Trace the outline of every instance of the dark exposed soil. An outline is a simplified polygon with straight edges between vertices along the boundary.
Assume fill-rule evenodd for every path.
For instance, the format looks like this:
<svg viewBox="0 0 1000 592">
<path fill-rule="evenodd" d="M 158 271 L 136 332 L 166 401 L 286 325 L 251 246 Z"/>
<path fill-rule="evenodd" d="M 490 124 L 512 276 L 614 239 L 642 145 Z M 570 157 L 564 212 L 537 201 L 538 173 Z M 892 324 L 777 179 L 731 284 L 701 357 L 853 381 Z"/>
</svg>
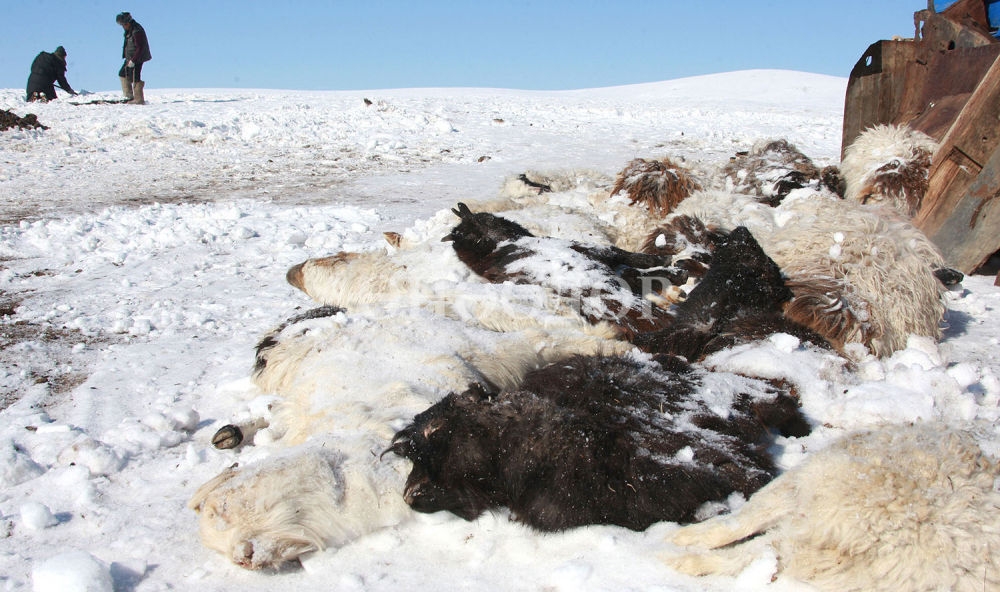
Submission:
<svg viewBox="0 0 1000 592">
<path fill-rule="evenodd" d="M 110 341 L 107 335 L 87 335 L 75 329 L 57 327 L 47 324 L 15 319 L 19 300 L 15 297 L 0 290 L 0 365 L 8 374 L 15 374 L 27 379 L 27 383 L 46 384 L 50 394 L 59 394 L 68 392 L 86 380 L 92 362 L 89 358 L 98 350 L 98 346 Z M 0 410 L 5 409 L 25 394 L 5 381 L 0 381 Z M 18 379 L 17 384 L 21 385 L 25 382 Z"/>
<path fill-rule="evenodd" d="M 86 105 L 96 105 L 113 104 L 117 105 L 126 103 L 129 99 L 97 99 L 89 101 L 83 102 L 71 102 L 69 103 L 75 106 Z"/>
<path fill-rule="evenodd" d="M 39 128 L 44 130 L 49 128 L 39 123 L 35 114 L 28 114 L 22 117 L 8 110 L 0 110 L 0 131 L 5 131 L 15 128 L 26 130 Z"/>
</svg>

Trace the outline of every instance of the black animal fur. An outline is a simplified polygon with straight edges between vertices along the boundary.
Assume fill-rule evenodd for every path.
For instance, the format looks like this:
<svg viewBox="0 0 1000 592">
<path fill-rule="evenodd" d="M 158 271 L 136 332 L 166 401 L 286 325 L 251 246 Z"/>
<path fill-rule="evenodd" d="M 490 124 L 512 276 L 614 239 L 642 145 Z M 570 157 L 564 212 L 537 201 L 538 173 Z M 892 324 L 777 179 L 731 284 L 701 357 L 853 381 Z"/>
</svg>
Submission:
<svg viewBox="0 0 1000 592">
<path fill-rule="evenodd" d="M 675 357 L 588 357 L 578 356 L 529 374 L 520 389 L 494 393 L 479 385 L 452 394 L 417 416 L 411 425 L 397 433 L 389 450 L 412 461 L 413 468 L 406 482 L 405 497 L 413 509 L 423 512 L 448 511 L 469 520 L 497 507 L 509 507 L 515 519 L 541 530 L 552 531 L 590 524 L 615 524 L 639 531 L 658 521 L 691 522 L 704 503 L 723 500 L 734 491 L 748 496 L 772 479 L 776 470 L 766 450 L 771 428 L 799 436 L 809 432 L 794 397 L 770 383 L 727 374 L 724 380 L 707 379 L 708 374 Z"/>
<path fill-rule="evenodd" d="M 960 284 L 964 279 L 964 274 L 956 269 L 944 267 L 940 267 L 933 270 L 933 273 L 938 280 L 946 287 L 951 287 Z"/>
<path fill-rule="evenodd" d="M 820 335 L 784 317 L 783 304 L 792 298 L 792 292 L 786 287 L 780 268 L 767 256 L 746 227 L 736 227 L 715 249 L 707 272 L 685 301 L 673 307 L 674 321 L 664 328 L 635 336 L 634 343 L 645 351 L 681 355 L 692 361 L 696 361 L 711 353 L 737 344 L 761 339 L 778 332 L 788 333 L 819 346 L 829 345 Z"/>
<path fill-rule="evenodd" d="M 709 228 L 698 218 L 686 215 L 675 215 L 669 221 L 659 226 L 645 238 L 640 252 L 654 254 L 672 260 L 674 265 L 687 271 L 690 277 L 699 278 L 704 276 L 709 266 L 713 252 L 727 238 L 727 233 L 721 230 Z"/>
<path fill-rule="evenodd" d="M 684 283 L 687 279 L 687 271 L 669 265 L 669 259 L 655 254 L 629 252 L 613 246 L 598 246 L 534 236 L 521 225 L 491 213 L 474 213 L 462 202 L 452 211 L 462 220 L 442 241 L 451 241 L 458 258 L 477 274 L 494 283 L 510 282 L 536 284 L 545 282 L 516 269 L 515 264 L 535 254 L 542 241 L 550 245 L 565 243 L 565 258 L 558 262 L 567 268 L 585 269 L 589 272 L 599 274 L 605 281 L 582 293 L 567 294 L 555 289 L 562 295 L 584 299 L 597 296 L 604 305 L 604 310 L 582 307 L 581 314 L 591 322 L 608 321 L 614 322 L 623 328 L 627 336 L 661 327 L 665 314 L 643 298 L 646 292 Z"/>
</svg>

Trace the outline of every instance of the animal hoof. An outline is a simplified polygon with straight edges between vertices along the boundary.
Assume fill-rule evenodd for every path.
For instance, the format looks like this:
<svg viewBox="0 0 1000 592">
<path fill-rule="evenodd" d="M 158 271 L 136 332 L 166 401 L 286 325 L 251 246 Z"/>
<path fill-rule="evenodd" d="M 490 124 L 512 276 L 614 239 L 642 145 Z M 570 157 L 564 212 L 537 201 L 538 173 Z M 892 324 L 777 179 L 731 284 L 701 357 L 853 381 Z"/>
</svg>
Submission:
<svg viewBox="0 0 1000 592">
<path fill-rule="evenodd" d="M 935 268 L 933 272 L 936 278 L 946 287 L 951 287 L 960 284 L 964 279 L 964 274 L 957 270 L 945 267 Z"/>
<path fill-rule="evenodd" d="M 219 429 L 214 435 L 212 439 L 213 446 L 218 449 L 231 449 L 237 447 L 243 442 L 244 436 L 242 430 L 237 426 L 229 424 Z"/>
</svg>

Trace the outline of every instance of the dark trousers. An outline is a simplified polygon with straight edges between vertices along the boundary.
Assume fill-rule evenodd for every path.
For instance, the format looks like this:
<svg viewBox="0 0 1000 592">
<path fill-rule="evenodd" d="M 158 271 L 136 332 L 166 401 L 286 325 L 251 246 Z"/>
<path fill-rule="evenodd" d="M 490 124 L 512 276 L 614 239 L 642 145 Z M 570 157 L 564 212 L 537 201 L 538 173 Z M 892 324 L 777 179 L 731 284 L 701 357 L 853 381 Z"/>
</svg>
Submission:
<svg viewBox="0 0 1000 592">
<path fill-rule="evenodd" d="M 43 78 L 33 75 L 29 77 L 26 90 L 26 100 L 31 102 L 35 93 L 40 93 L 44 95 L 46 100 L 53 100 L 57 99 L 53 81 L 44 80 Z"/>
<path fill-rule="evenodd" d="M 127 79 L 131 83 L 137 82 L 141 81 L 141 77 L 142 63 L 137 63 L 131 68 L 128 67 L 126 62 L 119 71 L 119 76 Z"/>
</svg>

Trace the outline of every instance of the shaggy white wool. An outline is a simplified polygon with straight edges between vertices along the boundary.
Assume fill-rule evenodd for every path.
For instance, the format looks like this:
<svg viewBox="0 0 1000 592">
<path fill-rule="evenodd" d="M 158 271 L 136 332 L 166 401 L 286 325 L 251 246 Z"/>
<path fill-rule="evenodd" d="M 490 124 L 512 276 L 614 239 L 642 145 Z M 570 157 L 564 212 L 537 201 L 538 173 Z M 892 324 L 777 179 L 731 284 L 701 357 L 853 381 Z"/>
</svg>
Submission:
<svg viewBox="0 0 1000 592">
<path fill-rule="evenodd" d="M 834 280 L 842 291 L 831 300 L 848 306 L 857 320 L 848 332 L 846 342 L 864 343 L 874 355 L 882 357 L 905 347 L 908 336 L 912 334 L 939 339 L 944 306 L 941 296 L 943 288 L 931 271 L 944 263 L 938 250 L 925 235 L 901 217 L 880 208 L 863 206 L 825 193 L 804 189 L 791 192 L 780 205 L 774 208 L 758 203 L 750 197 L 722 192 L 697 193 L 681 203 L 673 214 L 697 217 L 708 226 L 729 230 L 741 225 L 748 228 L 767 254 L 777 263 L 792 284 Z M 844 311 L 832 310 L 828 314 L 840 314 Z"/>
<path fill-rule="evenodd" d="M 202 541 L 208 547 L 225 555 L 238 565 L 247 568 L 277 567 L 306 553 L 340 545 L 375 529 L 399 522 L 410 512 L 396 489 L 405 477 L 401 464 L 358 467 L 357 459 L 317 444 L 291 450 L 247 467 L 232 467 L 200 487 L 188 504 L 199 513 L 199 528 Z"/>
<path fill-rule="evenodd" d="M 375 308 L 295 323 L 272 336 L 278 343 L 261 354 L 267 364 L 252 377 L 262 392 L 279 394 L 281 399 L 274 407 L 270 435 L 286 445 L 298 445 L 314 435 L 361 428 L 389 441 L 401 421 L 407 420 L 451 391 L 461 391 L 474 381 L 502 388 L 516 386 L 526 372 L 577 353 L 588 354 L 615 353 L 631 350 L 631 345 L 615 339 L 615 332 L 608 325 L 591 325 L 569 318 L 545 326 L 528 317 L 520 319 L 494 315 L 492 310 L 475 311 L 477 323 L 442 318 L 436 311 L 419 308 Z M 406 354 L 390 357 L 381 355 L 391 344 L 391 350 Z M 433 332 L 433 341 L 424 337 Z"/>
<path fill-rule="evenodd" d="M 874 175 L 883 167 L 896 161 L 901 164 L 923 160 L 929 164 L 929 160 L 938 148 L 938 143 L 928 135 L 905 126 L 887 125 L 878 125 L 864 130 L 846 150 L 840 168 L 842 176 L 846 184 L 845 199 L 861 202 L 862 195 L 871 182 Z M 909 215 L 909 208 L 903 195 L 871 195 L 863 196 L 872 203 L 890 206 L 905 215 Z"/>
<path fill-rule="evenodd" d="M 755 494 L 738 512 L 679 529 L 672 537 L 674 544 L 712 549 L 739 543 L 727 548 L 672 557 L 667 561 L 678 570 L 697 575 L 739 572 L 770 545 L 778 554 L 780 570 L 826 591 L 907 591 L 914 592 L 946 590 L 965 592 L 1000 589 L 1000 493 L 993 486 L 1000 472 L 996 463 L 984 455 L 970 432 L 937 425 L 889 425 L 851 434 L 811 456 Z M 746 542 L 738 542 L 758 533 L 765 533 Z"/>
<path fill-rule="evenodd" d="M 788 198 L 777 210 L 793 214 L 788 223 L 779 225 L 772 239 L 773 256 L 788 276 L 802 279 L 831 277 L 843 278 L 846 285 L 845 300 L 850 303 L 858 302 L 857 311 L 867 311 L 867 327 L 850 335 L 848 341 L 864 342 L 876 356 L 882 357 L 904 348 L 910 335 L 939 339 L 945 307 L 942 298 L 943 287 L 932 272 L 945 264 L 935 245 L 918 229 L 902 218 L 878 208 L 870 208 L 828 196 L 805 194 Z"/>
<path fill-rule="evenodd" d="M 536 197 L 547 199 L 546 193 L 558 194 L 581 188 L 592 190 L 600 189 L 609 190 L 615 179 L 598 171 L 587 169 L 572 169 L 567 170 L 544 171 L 530 170 L 521 175 L 512 176 L 505 179 L 500 190 L 500 197 L 515 203 L 529 201 Z M 538 185 L 545 186 L 547 190 L 541 190 Z"/>
<path fill-rule="evenodd" d="M 651 213 L 647 207 L 631 205 L 627 195 L 611 195 L 614 178 L 595 171 L 585 170 L 562 171 L 530 171 L 526 174 L 531 181 L 550 185 L 552 192 L 541 193 L 515 176 L 506 179 L 496 200 L 469 204 L 471 210 L 493 212 L 520 223 L 535 235 L 574 240 L 599 244 L 610 243 L 620 248 L 635 252 L 639 250 L 643 239 L 659 218 Z M 592 209 L 585 212 L 576 207 L 576 196 L 583 193 Z M 578 220 L 571 225 L 562 220 L 563 215 L 574 217 Z"/>
<path fill-rule="evenodd" d="M 472 381 L 503 387 L 515 386 L 528 371 L 569 356 L 622 353 L 632 346 L 616 339 L 612 326 L 587 324 L 578 317 L 516 315 L 516 309 L 477 299 L 442 307 L 371 307 L 293 323 L 269 334 L 258 358 L 263 365 L 252 377 L 262 392 L 280 396 L 272 409 L 266 438 L 289 451 L 243 469 L 228 470 L 201 487 L 190 505 L 200 511 L 200 530 L 204 543 L 245 567 L 277 566 L 309 551 L 336 546 L 372 530 L 399 522 L 409 511 L 402 499 L 407 464 L 394 456 L 381 457 L 397 429 L 449 392 L 464 390 Z"/>
</svg>

